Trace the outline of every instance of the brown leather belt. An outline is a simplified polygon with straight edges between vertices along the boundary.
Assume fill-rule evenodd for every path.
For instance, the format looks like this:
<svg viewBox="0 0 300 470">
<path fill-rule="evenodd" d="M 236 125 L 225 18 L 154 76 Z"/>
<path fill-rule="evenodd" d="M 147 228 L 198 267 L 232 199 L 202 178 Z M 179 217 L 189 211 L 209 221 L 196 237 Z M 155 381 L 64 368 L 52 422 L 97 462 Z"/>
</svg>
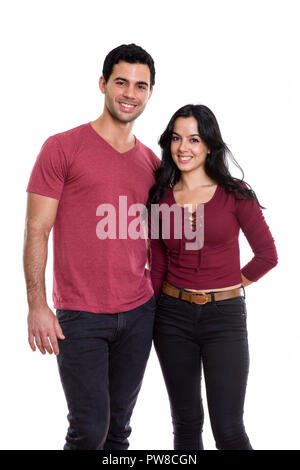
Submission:
<svg viewBox="0 0 300 470">
<path fill-rule="evenodd" d="M 215 301 L 228 299 L 237 297 L 242 296 L 243 288 L 236 288 L 231 290 L 225 291 L 213 292 L 213 296 L 211 293 L 193 293 L 184 289 L 181 289 L 174 286 L 165 281 L 162 288 L 162 292 L 166 294 L 176 298 L 180 298 L 191 303 L 194 303 L 202 305 L 208 302 L 212 302 L 213 297 Z"/>
</svg>

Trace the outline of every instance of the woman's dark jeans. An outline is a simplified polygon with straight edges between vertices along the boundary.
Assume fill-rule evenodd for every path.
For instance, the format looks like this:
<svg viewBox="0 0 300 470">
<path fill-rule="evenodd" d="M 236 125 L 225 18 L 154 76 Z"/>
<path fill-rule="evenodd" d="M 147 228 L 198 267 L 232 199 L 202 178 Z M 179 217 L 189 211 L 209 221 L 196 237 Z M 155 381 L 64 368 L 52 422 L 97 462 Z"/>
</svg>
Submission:
<svg viewBox="0 0 300 470">
<path fill-rule="evenodd" d="M 131 432 L 130 419 L 141 385 L 147 361 L 151 350 L 155 309 L 154 295 L 148 302 L 132 310 L 113 314 L 97 314 L 83 311 L 57 310 L 57 316 L 65 336 L 65 340 L 59 340 L 60 353 L 57 357 L 59 371 L 69 410 L 68 418 L 69 426 L 64 450 L 90 450 L 127 449 L 129 445 L 128 438 Z"/>
<path fill-rule="evenodd" d="M 154 329 L 154 344 L 162 370 L 169 397 L 174 433 L 174 449 L 182 449 L 186 450 L 203 449 L 202 430 L 204 417 L 200 386 L 202 365 L 204 374 L 209 415 L 217 449 L 224 450 L 251 450 L 252 448 L 244 428 L 243 419 L 243 411 L 249 365 L 249 357 L 246 322 L 246 306 L 244 296 L 207 303 L 203 305 L 194 304 L 162 294 L 157 305 Z"/>
</svg>

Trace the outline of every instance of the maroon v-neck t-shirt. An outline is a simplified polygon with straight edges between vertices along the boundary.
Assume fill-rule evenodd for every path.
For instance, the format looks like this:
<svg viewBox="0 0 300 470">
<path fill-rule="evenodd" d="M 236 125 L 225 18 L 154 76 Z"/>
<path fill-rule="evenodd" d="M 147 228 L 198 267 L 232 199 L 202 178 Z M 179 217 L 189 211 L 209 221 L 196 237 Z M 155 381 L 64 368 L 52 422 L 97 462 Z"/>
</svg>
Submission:
<svg viewBox="0 0 300 470">
<path fill-rule="evenodd" d="M 135 239 L 126 233 L 126 217 L 132 204 L 146 205 L 149 189 L 154 183 L 154 171 L 160 164 L 159 158 L 137 139 L 133 148 L 124 153 L 120 153 L 104 140 L 93 128 L 89 122 L 72 129 L 49 137 L 43 144 L 32 171 L 26 191 L 59 200 L 57 215 L 53 228 L 53 300 L 55 308 L 87 311 L 95 313 L 116 313 L 131 310 L 148 301 L 153 294 L 150 273 L 146 266 L 147 260 L 147 249 L 145 237 Z M 111 216 L 115 210 L 115 219 L 104 225 L 106 214 L 104 203 L 109 206 Z M 106 228 L 116 238 L 106 238 L 102 235 Z M 137 215 L 133 213 L 127 217 L 127 224 L 136 219 Z M 121 204 L 122 222 L 119 218 L 119 204 Z"/>
</svg>

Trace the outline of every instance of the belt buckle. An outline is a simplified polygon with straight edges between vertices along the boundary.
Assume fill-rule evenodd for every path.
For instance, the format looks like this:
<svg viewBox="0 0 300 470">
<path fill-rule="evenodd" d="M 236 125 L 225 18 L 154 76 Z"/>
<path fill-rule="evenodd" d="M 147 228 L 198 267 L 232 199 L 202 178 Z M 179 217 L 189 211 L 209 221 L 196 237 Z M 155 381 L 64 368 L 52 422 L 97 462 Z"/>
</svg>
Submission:
<svg viewBox="0 0 300 470">
<path fill-rule="evenodd" d="M 202 305 L 206 304 L 209 300 L 209 298 L 207 294 L 205 293 L 201 293 L 199 294 L 195 294 L 193 295 L 197 295 L 197 297 L 199 300 L 199 302 L 194 302 L 201 305 Z M 202 296 L 203 298 L 204 299 L 199 298 L 198 296 Z"/>
</svg>

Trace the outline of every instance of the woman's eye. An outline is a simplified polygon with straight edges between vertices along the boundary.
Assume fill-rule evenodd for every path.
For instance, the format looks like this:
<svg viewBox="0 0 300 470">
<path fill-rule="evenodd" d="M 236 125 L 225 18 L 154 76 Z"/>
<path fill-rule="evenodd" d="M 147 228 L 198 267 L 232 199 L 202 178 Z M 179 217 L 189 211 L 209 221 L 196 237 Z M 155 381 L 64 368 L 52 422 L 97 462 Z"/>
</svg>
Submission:
<svg viewBox="0 0 300 470">
<path fill-rule="evenodd" d="M 191 142 L 194 143 L 199 143 L 199 140 L 197 139 L 191 139 Z"/>
<path fill-rule="evenodd" d="M 180 139 L 176 136 L 172 136 L 172 141 L 176 141 Z"/>
</svg>

